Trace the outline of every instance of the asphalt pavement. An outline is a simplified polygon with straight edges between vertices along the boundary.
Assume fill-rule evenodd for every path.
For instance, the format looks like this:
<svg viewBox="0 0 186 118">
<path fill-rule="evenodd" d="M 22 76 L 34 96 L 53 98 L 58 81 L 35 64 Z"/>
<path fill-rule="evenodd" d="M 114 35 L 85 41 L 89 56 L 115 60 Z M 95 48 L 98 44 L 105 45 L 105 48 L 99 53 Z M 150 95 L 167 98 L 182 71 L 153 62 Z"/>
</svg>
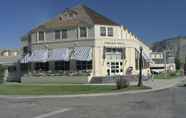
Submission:
<svg viewBox="0 0 186 118">
<path fill-rule="evenodd" d="M 0 118 L 186 118 L 186 87 L 174 87 L 172 88 L 166 89 L 158 91 L 143 93 L 130 94 L 103 96 L 84 97 L 68 98 L 36 98 L 26 99 L 0 98 Z"/>
</svg>

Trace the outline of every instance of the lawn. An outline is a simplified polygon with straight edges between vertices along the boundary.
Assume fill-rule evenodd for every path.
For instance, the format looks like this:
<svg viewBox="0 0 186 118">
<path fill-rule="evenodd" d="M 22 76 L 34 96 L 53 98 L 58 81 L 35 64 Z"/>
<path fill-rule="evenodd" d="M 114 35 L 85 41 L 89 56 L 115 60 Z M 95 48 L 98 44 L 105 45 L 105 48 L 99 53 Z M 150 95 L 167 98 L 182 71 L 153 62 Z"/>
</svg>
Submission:
<svg viewBox="0 0 186 118">
<path fill-rule="evenodd" d="M 174 72 L 176 73 L 163 73 L 155 75 L 154 74 L 154 79 L 175 79 L 180 76 L 180 73 L 178 72 Z"/>
<path fill-rule="evenodd" d="M 140 88 L 136 86 L 131 86 L 127 88 L 119 90 L 116 90 L 116 86 L 108 85 L 33 85 L 15 84 L 12 84 L 8 85 L 0 85 L 0 95 L 61 95 L 78 94 L 86 94 L 95 93 L 112 92 L 117 92 L 133 90 L 146 89 L 151 89 L 148 87 L 140 87 Z"/>
</svg>

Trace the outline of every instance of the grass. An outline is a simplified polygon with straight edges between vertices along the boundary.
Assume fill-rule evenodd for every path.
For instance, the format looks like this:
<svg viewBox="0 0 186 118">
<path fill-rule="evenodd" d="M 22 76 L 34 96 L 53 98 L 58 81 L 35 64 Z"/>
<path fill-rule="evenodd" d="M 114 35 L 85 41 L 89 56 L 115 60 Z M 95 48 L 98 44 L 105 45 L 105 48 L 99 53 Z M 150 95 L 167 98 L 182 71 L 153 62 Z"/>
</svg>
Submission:
<svg viewBox="0 0 186 118">
<path fill-rule="evenodd" d="M 15 84 L 11 84 L 9 85 L 0 85 L 0 95 L 61 95 L 78 94 L 87 94 L 94 93 L 117 92 L 133 90 L 137 90 L 150 89 L 149 87 L 143 87 L 131 86 L 127 88 L 119 90 L 116 90 L 116 86 L 106 85 L 33 85 Z"/>
<path fill-rule="evenodd" d="M 175 79 L 180 76 L 180 72 L 177 72 L 173 73 L 163 73 L 156 75 L 154 75 L 154 79 Z"/>
</svg>

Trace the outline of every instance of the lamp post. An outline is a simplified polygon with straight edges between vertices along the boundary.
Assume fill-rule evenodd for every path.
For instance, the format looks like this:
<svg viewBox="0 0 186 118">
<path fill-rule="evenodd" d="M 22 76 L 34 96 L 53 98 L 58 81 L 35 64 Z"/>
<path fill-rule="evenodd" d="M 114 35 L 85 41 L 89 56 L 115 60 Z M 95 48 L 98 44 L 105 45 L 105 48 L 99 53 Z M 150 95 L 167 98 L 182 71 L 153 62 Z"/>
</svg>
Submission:
<svg viewBox="0 0 186 118">
<path fill-rule="evenodd" d="M 143 85 L 142 80 L 142 53 L 143 49 L 144 48 L 140 47 L 140 52 L 139 65 L 139 76 L 138 87 L 141 87 Z"/>
<path fill-rule="evenodd" d="M 184 72 L 183 76 L 186 76 L 186 55 L 185 58 L 185 62 L 183 70 Z"/>
</svg>

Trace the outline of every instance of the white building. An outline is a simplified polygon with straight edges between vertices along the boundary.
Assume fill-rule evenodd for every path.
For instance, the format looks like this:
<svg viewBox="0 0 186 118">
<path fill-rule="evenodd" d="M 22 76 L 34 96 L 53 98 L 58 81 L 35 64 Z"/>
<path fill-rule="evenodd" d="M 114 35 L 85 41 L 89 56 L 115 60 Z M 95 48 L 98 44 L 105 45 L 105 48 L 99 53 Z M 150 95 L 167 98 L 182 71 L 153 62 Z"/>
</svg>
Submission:
<svg viewBox="0 0 186 118">
<path fill-rule="evenodd" d="M 149 55 L 151 55 L 151 59 L 153 60 L 153 63 L 150 64 L 151 71 L 154 73 L 168 72 L 172 72 L 176 71 L 175 62 L 174 56 L 171 54 L 171 51 L 165 51 L 163 52 L 153 52 Z"/>
<path fill-rule="evenodd" d="M 27 38 L 22 41 L 23 57 L 21 60 L 22 65 L 26 66 L 30 66 L 30 70 L 33 72 L 44 71 L 55 71 L 75 73 L 88 73 L 90 78 L 95 77 L 102 77 L 116 75 L 125 75 L 128 68 L 131 67 L 133 68 L 133 74 L 138 74 L 139 68 L 139 48 L 143 46 L 143 54 L 144 70 L 143 74 L 148 73 L 145 71 L 149 70 L 150 56 L 151 51 L 148 46 L 141 41 L 132 33 L 127 30 L 127 28 L 113 21 L 89 8 L 83 5 L 79 5 L 79 6 L 66 10 L 53 19 L 46 22 L 40 25 L 27 34 Z"/>
</svg>

